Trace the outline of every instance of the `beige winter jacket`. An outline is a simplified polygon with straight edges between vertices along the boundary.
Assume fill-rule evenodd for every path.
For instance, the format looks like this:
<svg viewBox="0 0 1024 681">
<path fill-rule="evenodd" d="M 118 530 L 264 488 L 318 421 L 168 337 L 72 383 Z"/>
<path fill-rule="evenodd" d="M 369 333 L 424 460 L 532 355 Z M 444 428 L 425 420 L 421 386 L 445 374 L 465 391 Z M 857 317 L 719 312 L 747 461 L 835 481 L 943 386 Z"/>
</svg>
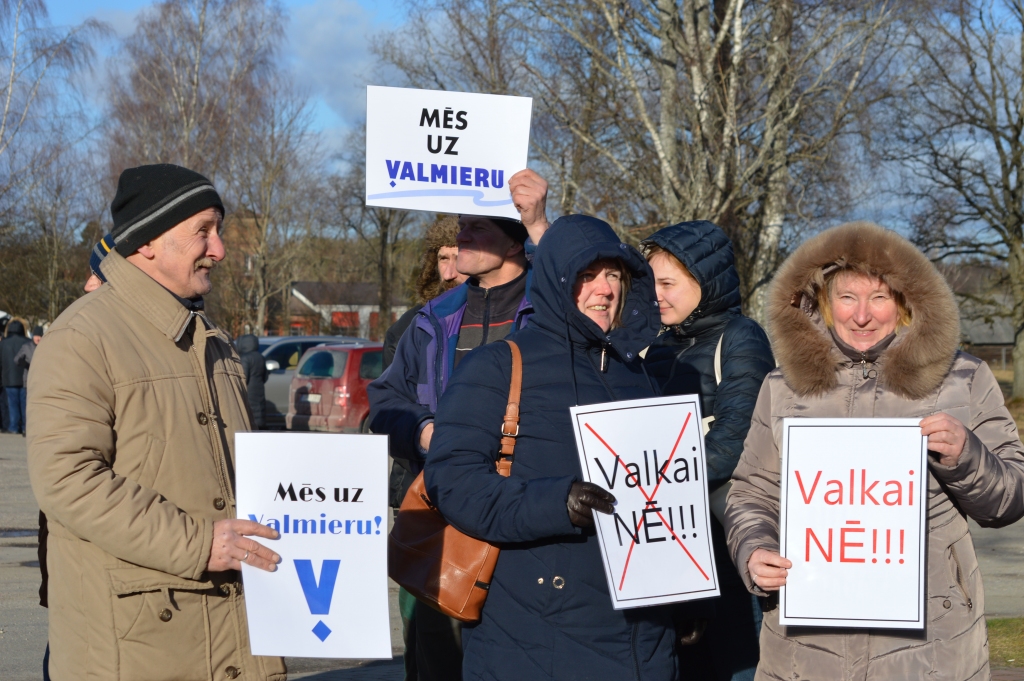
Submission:
<svg viewBox="0 0 1024 681">
<path fill-rule="evenodd" d="M 922 417 L 942 411 L 957 418 L 968 428 L 968 442 L 955 468 L 930 462 L 928 496 L 926 626 L 923 632 L 780 626 L 778 606 L 765 613 L 757 678 L 829 681 L 928 679 L 979 680 L 990 678 L 982 580 L 966 517 L 970 516 L 984 526 L 1005 526 L 1024 516 L 1024 451 L 1016 427 L 1004 405 L 1002 394 L 987 364 L 958 350 L 959 326 L 957 307 L 948 286 L 927 259 L 901 236 L 863 222 L 834 228 L 803 244 L 777 273 L 769 298 L 769 328 L 779 365 L 763 384 L 728 501 L 726 527 L 731 555 L 750 591 L 765 596 L 751 581 L 746 562 L 757 547 L 779 551 L 780 442 L 783 417 Z M 816 294 L 828 265 L 844 261 L 881 278 L 905 297 L 914 319 L 872 365 L 860 366 L 839 351 L 817 312 Z"/>
<path fill-rule="evenodd" d="M 233 458 L 234 433 L 249 429 L 250 420 L 240 362 L 224 333 L 190 312 L 165 289 L 114 251 L 101 264 L 109 283 L 74 303 L 56 320 L 35 353 L 28 389 L 28 463 L 34 494 L 48 518 L 49 617 L 50 669 L 54 681 L 77 679 L 207 681 L 227 679 L 285 679 L 283 659 L 251 656 L 238 573 L 207 573 L 214 521 L 235 517 Z"/>
</svg>

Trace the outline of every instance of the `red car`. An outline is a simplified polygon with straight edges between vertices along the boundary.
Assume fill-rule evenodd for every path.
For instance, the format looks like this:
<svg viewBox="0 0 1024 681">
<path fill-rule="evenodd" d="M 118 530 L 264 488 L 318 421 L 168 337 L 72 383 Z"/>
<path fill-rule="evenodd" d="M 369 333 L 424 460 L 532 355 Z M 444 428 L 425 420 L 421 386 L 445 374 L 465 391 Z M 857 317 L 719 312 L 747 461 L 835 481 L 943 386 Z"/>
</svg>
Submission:
<svg viewBox="0 0 1024 681">
<path fill-rule="evenodd" d="M 382 373 L 382 345 L 378 343 L 323 344 L 307 350 L 301 358 L 290 386 L 286 429 L 337 432 L 367 432 L 369 405 L 366 386 Z"/>
</svg>

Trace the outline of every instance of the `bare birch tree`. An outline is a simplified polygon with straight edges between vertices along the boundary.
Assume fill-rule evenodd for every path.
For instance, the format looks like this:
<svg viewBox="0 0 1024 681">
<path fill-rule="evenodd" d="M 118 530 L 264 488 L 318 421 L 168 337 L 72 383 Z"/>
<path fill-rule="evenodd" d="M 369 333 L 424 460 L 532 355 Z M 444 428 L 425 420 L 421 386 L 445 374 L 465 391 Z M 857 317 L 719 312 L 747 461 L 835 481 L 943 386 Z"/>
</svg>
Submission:
<svg viewBox="0 0 1024 681">
<path fill-rule="evenodd" d="M 273 72 L 277 50 L 283 35 L 283 12 L 275 2 L 264 0 L 164 0 L 142 13 L 135 31 L 125 42 L 110 74 L 107 150 L 109 156 L 111 177 L 115 179 L 123 168 L 144 163 L 172 162 L 203 172 L 215 182 L 230 163 L 231 151 L 241 142 L 238 118 L 244 114 L 252 92 L 260 89 Z"/>
</svg>

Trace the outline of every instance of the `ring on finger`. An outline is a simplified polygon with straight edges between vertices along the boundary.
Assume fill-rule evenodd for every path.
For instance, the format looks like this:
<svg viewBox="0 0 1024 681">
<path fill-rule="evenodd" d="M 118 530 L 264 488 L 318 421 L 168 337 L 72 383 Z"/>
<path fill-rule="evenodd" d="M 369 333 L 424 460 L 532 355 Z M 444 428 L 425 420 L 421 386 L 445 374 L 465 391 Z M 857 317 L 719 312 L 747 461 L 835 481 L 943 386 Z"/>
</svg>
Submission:
<svg viewBox="0 0 1024 681">
<path fill-rule="evenodd" d="M 250 554 L 250 551 L 247 550 L 244 557 L 243 556 L 242 562 L 246 562 Z"/>
</svg>

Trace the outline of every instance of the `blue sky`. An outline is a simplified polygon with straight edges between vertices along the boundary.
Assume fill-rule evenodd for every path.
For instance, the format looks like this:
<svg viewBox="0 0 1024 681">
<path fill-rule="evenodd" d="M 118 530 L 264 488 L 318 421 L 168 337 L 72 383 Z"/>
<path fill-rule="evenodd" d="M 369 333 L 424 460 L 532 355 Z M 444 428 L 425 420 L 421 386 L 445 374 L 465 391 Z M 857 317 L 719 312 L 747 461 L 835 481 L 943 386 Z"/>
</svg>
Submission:
<svg viewBox="0 0 1024 681">
<path fill-rule="evenodd" d="M 295 73 L 296 81 L 311 97 L 315 113 L 315 125 L 323 131 L 329 146 L 335 146 L 352 126 L 360 121 L 365 109 L 365 87 L 372 62 L 368 49 L 369 37 L 377 32 L 395 27 L 402 21 L 404 10 L 400 0 L 280 0 L 289 15 L 285 56 Z M 138 12 L 155 3 L 142 0 L 46 0 L 53 25 L 74 25 L 88 18 L 95 18 L 105 22 L 121 37 L 131 34 Z M 113 48 L 113 43 L 101 47 L 101 54 L 109 54 Z M 102 79 L 105 69 L 98 63 L 95 76 Z"/>
</svg>

